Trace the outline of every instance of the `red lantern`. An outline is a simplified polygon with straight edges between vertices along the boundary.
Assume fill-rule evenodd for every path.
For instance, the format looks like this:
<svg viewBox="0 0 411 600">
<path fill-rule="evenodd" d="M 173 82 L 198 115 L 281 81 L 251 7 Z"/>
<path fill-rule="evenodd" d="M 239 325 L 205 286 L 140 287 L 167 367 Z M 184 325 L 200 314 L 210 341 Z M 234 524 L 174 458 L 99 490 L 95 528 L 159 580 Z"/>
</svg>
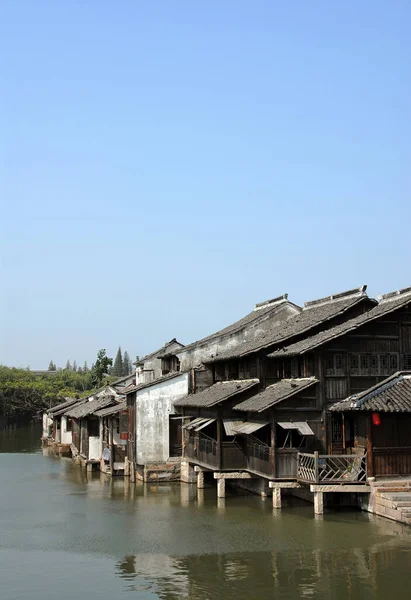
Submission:
<svg viewBox="0 0 411 600">
<path fill-rule="evenodd" d="M 372 421 L 375 426 L 379 426 L 381 423 L 380 415 L 377 413 L 372 413 Z"/>
</svg>

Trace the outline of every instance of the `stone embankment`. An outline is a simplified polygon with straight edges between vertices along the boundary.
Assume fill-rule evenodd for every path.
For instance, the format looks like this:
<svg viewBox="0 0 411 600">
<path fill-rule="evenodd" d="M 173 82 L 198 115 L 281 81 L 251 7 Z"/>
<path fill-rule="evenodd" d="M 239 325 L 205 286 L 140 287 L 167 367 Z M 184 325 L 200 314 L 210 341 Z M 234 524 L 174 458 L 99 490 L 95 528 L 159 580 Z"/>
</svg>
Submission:
<svg viewBox="0 0 411 600">
<path fill-rule="evenodd" d="M 411 525 L 411 478 L 403 478 L 399 479 L 369 482 L 371 488 L 371 492 L 368 496 L 361 499 L 361 508 L 371 513 L 391 519 L 401 523 Z"/>
</svg>

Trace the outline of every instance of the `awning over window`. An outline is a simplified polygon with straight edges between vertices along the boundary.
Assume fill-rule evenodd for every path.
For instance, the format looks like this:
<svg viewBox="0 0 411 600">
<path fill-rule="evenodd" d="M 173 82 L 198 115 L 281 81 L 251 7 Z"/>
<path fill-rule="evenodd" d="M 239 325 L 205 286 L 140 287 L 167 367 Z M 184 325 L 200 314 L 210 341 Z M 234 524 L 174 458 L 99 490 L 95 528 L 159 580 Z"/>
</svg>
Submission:
<svg viewBox="0 0 411 600">
<path fill-rule="evenodd" d="M 216 419 L 212 418 L 214 419 L 206 419 L 204 423 L 200 424 L 198 425 L 200 426 L 195 427 L 194 431 L 198 432 L 199 431 L 209 425 L 213 423 Z"/>
<path fill-rule="evenodd" d="M 184 428 L 190 429 L 199 424 L 209 419 L 199 418 L 195 418 L 195 419 L 183 425 L 183 429 Z"/>
<path fill-rule="evenodd" d="M 243 423 L 243 421 L 241 420 L 236 419 L 224 418 L 223 423 L 226 435 L 229 436 L 234 436 L 236 433 L 235 428 Z"/>
<path fill-rule="evenodd" d="M 296 429 L 302 435 L 315 435 L 311 428 L 308 424 L 307 422 L 278 422 L 278 425 L 282 427 L 284 429 Z"/>
<path fill-rule="evenodd" d="M 235 427 L 235 433 L 240 434 L 251 434 L 265 426 L 269 424 L 269 422 L 244 422 L 239 425 Z"/>
<path fill-rule="evenodd" d="M 198 431 L 210 424 L 214 422 L 217 419 L 203 418 L 195 418 L 195 419 L 188 423 L 184 425 L 183 424 L 183 428 L 190 429 L 194 429 L 194 431 Z"/>
</svg>

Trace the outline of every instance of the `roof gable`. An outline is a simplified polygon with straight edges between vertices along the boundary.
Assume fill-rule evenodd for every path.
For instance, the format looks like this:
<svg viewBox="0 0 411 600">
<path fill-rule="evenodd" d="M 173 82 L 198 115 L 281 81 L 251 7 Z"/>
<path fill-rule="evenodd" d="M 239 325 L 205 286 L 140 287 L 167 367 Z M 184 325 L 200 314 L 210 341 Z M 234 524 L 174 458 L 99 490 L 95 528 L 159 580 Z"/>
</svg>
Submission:
<svg viewBox="0 0 411 600">
<path fill-rule="evenodd" d="M 281 343 L 303 334 L 348 312 L 361 303 L 365 304 L 369 307 L 375 304 L 374 300 L 367 297 L 365 290 L 366 286 L 360 286 L 362 287 L 307 303 L 299 314 L 292 317 L 279 326 L 270 331 L 266 332 L 255 339 L 240 345 L 232 350 L 223 353 L 216 356 L 208 362 L 215 362 L 234 358 L 238 358 Z"/>
<path fill-rule="evenodd" d="M 275 351 L 268 355 L 270 357 L 292 356 L 294 355 L 303 354 L 327 343 L 389 313 L 393 312 L 405 306 L 411 302 L 411 288 L 406 288 L 402 290 L 380 297 L 379 304 L 368 311 L 356 317 L 345 322 L 297 342 L 286 347 Z"/>
</svg>

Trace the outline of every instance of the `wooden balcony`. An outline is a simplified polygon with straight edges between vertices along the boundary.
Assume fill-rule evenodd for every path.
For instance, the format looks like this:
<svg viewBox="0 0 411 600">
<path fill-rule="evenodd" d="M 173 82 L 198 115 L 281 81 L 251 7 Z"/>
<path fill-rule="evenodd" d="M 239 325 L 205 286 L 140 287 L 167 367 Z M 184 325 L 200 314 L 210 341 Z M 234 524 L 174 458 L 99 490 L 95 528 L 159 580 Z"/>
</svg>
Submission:
<svg viewBox="0 0 411 600">
<path fill-rule="evenodd" d="M 366 455 L 320 455 L 317 451 L 312 454 L 302 453 L 298 453 L 297 464 L 297 480 L 305 483 L 316 484 L 366 484 L 367 480 L 367 460 Z"/>
</svg>

